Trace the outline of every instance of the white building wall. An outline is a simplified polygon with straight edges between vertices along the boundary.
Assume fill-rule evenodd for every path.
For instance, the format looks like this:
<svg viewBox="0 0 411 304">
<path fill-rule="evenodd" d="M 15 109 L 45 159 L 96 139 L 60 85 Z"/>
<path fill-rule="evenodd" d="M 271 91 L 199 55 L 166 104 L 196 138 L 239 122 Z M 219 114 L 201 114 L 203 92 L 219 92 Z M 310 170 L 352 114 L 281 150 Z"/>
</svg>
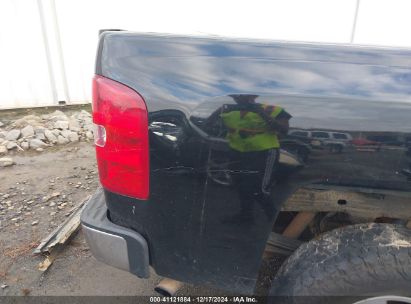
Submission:
<svg viewBox="0 0 411 304">
<path fill-rule="evenodd" d="M 44 46 L 41 25 L 36 1 L 14 0 L 2 0 L 0 3 L 0 108 L 9 108 L 31 106 L 50 105 L 54 103 L 51 81 L 54 80 L 49 75 L 46 53 Z"/>
<path fill-rule="evenodd" d="M 183 34 L 247 37 L 282 40 L 305 41 L 335 43 L 349 43 L 366 44 L 411 47 L 411 37 L 407 31 L 411 26 L 411 19 L 407 16 L 411 10 L 411 0 L 339 0 L 256 0 L 252 1 L 218 0 L 143 0 L 0 0 L 0 108 L 10 108 L 55 105 L 60 101 L 64 101 L 68 104 L 89 102 L 91 97 L 91 78 L 93 74 L 95 54 L 99 29 L 108 28 L 117 28 L 145 32 L 159 32 Z M 353 29 L 356 9 L 359 2 L 358 16 L 353 37 Z"/>
</svg>

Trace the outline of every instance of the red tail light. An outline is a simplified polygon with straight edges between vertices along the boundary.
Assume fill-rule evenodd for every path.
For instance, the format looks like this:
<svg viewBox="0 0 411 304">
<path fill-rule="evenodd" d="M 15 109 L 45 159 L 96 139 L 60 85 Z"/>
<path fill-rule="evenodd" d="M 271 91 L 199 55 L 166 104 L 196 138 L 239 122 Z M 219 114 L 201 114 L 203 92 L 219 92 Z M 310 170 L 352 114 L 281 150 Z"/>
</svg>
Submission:
<svg viewBox="0 0 411 304">
<path fill-rule="evenodd" d="M 146 105 L 142 97 L 136 92 L 130 88 L 122 84 L 104 77 L 96 75 L 93 80 L 93 121 L 97 125 L 96 140 L 96 151 L 100 180 L 103 187 L 110 191 L 123 195 L 141 199 L 147 199 L 149 194 L 149 154 L 148 131 L 148 117 Z"/>
</svg>

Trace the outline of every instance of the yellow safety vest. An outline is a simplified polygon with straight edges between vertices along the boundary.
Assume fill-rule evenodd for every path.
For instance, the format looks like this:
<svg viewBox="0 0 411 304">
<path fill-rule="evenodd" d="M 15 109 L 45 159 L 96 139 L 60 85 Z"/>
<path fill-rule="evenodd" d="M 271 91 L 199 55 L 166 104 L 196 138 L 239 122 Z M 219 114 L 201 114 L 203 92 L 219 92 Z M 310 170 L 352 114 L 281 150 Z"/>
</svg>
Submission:
<svg viewBox="0 0 411 304">
<path fill-rule="evenodd" d="M 241 112 L 237 110 L 221 114 L 221 116 L 225 125 L 228 129 L 227 139 L 231 148 L 237 151 L 242 152 L 262 151 L 274 148 L 279 148 L 280 144 L 276 132 L 268 129 L 268 125 L 261 116 L 253 112 L 246 112 L 243 116 Z M 263 105 L 263 110 L 272 112 L 270 114 L 271 118 L 275 118 L 280 114 L 283 109 L 277 106 L 273 106 Z"/>
</svg>

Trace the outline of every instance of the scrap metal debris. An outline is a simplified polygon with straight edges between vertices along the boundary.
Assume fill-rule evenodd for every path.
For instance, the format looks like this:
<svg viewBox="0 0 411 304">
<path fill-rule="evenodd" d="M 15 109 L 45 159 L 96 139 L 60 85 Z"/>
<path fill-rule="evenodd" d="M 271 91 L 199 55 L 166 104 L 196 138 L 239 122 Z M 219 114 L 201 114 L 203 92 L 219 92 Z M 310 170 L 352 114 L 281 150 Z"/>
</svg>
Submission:
<svg viewBox="0 0 411 304">
<path fill-rule="evenodd" d="M 75 207 L 72 214 L 59 226 L 53 231 L 45 238 L 41 242 L 37 248 L 32 252 L 35 254 L 42 254 L 46 257 L 44 261 L 39 264 L 39 270 L 43 272 L 47 270 L 54 261 L 59 254 L 63 251 L 64 247 L 69 239 L 77 232 L 80 226 L 80 216 L 83 209 L 90 196 L 86 197 L 79 205 Z"/>
</svg>

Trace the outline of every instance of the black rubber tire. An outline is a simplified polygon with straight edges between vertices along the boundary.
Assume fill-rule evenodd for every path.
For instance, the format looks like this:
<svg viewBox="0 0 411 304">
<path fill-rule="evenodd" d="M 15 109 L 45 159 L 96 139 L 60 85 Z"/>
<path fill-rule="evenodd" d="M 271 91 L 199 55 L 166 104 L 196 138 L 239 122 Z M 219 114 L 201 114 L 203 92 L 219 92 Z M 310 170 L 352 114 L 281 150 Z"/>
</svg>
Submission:
<svg viewBox="0 0 411 304">
<path fill-rule="evenodd" d="M 385 295 L 410 296 L 411 292 L 411 230 L 401 226 L 386 224 L 376 224 L 372 223 L 349 226 L 333 230 L 322 235 L 318 238 L 304 244 L 293 253 L 281 267 L 273 281 L 270 291 L 270 296 L 323 296 L 318 297 L 287 298 L 286 303 L 353 303 L 352 298 L 345 297 L 333 298 L 331 302 L 329 296 L 369 296 Z"/>
</svg>

